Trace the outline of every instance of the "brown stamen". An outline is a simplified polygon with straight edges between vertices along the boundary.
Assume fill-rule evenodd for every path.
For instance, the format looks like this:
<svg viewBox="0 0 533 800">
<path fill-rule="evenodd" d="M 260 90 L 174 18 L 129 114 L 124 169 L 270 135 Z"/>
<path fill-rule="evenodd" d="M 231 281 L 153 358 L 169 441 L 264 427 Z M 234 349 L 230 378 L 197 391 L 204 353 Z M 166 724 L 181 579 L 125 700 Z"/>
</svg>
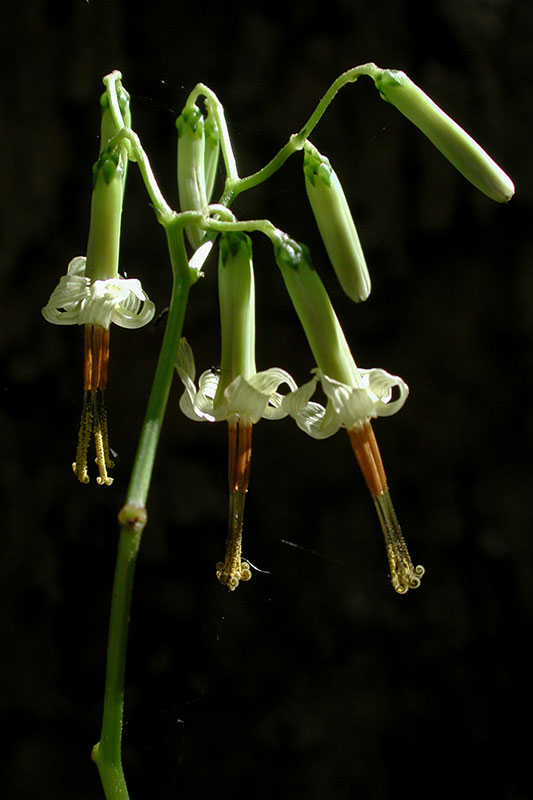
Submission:
<svg viewBox="0 0 533 800">
<path fill-rule="evenodd" d="M 99 470 L 97 481 L 100 485 L 110 485 L 114 480 L 108 476 L 107 470 L 114 466 L 109 453 L 107 422 L 107 414 L 104 399 L 104 390 L 106 386 L 109 358 L 109 330 L 97 325 L 85 325 L 84 374 L 84 400 L 77 445 L 76 460 L 72 465 L 74 473 L 80 482 L 89 483 L 87 463 L 87 455 L 91 436 L 94 432 L 97 465 Z"/>
<path fill-rule="evenodd" d="M 230 490 L 229 505 L 228 534 L 226 544 L 225 560 L 216 564 L 216 572 L 218 580 L 232 591 L 236 589 L 240 581 L 248 581 L 251 577 L 250 566 L 246 561 L 242 561 L 242 536 L 245 499 L 248 488 L 251 460 L 252 425 L 231 420 L 228 424 L 229 459 L 228 464 L 229 492 Z"/>
<path fill-rule="evenodd" d="M 348 431 L 349 437 L 364 478 L 373 498 L 384 536 L 391 575 L 391 581 L 395 590 L 402 595 L 412 588 L 418 588 L 425 569 L 420 565 L 414 567 L 405 542 L 392 502 L 388 488 L 387 480 L 378 446 L 370 421 L 366 421 L 363 425 Z"/>
</svg>

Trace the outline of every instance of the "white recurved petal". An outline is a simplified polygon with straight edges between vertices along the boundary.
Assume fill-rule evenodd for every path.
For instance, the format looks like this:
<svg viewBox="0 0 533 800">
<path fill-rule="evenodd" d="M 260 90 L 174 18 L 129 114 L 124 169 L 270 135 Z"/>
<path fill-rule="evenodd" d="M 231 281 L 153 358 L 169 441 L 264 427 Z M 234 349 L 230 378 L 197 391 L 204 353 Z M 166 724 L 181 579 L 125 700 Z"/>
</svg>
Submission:
<svg viewBox="0 0 533 800">
<path fill-rule="evenodd" d="M 286 384 L 292 392 L 297 389 L 297 384 L 289 373 L 280 368 L 273 367 L 267 370 L 259 372 L 249 378 L 249 384 L 256 390 L 268 397 L 268 402 L 263 411 L 263 417 L 270 419 L 280 419 L 286 417 L 287 413 L 282 407 L 283 395 L 277 391 L 280 385 Z"/>
<path fill-rule="evenodd" d="M 333 435 L 341 426 L 349 430 L 361 425 L 371 418 L 391 415 L 400 410 L 408 396 L 408 387 L 400 377 L 391 375 L 383 369 L 357 370 L 357 386 L 351 386 L 331 378 L 318 369 L 314 369 L 315 377 L 297 390 L 288 394 L 283 400 L 283 409 L 294 418 L 300 428 L 314 438 L 321 439 Z M 310 401 L 319 379 L 328 401 L 326 407 Z M 392 401 L 393 389 L 398 389 L 398 397 Z"/>
<path fill-rule="evenodd" d="M 327 408 L 320 404 L 310 400 L 316 388 L 318 377 L 313 377 L 310 381 L 304 384 L 298 389 L 286 395 L 283 399 L 282 407 L 290 416 L 294 418 L 298 426 L 309 435 L 317 439 L 327 438 L 337 432 L 341 426 L 329 403 Z"/>
<path fill-rule="evenodd" d="M 153 302 L 149 300 L 138 279 L 126 279 L 121 276 L 104 280 L 91 280 L 85 276 L 86 261 L 85 257 L 77 257 L 69 263 L 67 275 L 63 276 L 42 312 L 46 320 L 55 324 L 87 324 L 100 325 L 108 330 L 112 322 L 124 328 L 138 328 L 148 323 L 153 317 L 155 310 Z"/>
<path fill-rule="evenodd" d="M 368 392 L 376 398 L 375 403 L 376 416 L 389 416 L 394 414 L 402 408 L 409 394 L 409 389 L 407 384 L 398 376 L 393 376 L 384 370 L 379 368 L 367 370 L 361 369 L 359 371 L 363 380 L 368 384 Z M 393 389 L 398 388 L 398 397 L 392 401 Z"/>
<path fill-rule="evenodd" d="M 297 386 L 290 374 L 279 368 L 273 368 L 253 374 L 248 380 L 239 374 L 225 389 L 222 402 L 218 402 L 215 409 L 214 402 L 220 377 L 214 370 L 207 370 L 200 376 L 197 390 L 194 382 L 196 370 L 193 353 L 186 339 L 181 338 L 176 363 L 177 372 L 185 387 L 185 391 L 180 399 L 180 408 L 187 417 L 195 421 L 220 421 L 236 416 L 255 424 L 260 418 L 277 419 L 287 416 L 288 412 L 282 406 L 283 396 L 277 390 L 281 384 L 287 384 L 290 390 L 296 390 Z"/>
</svg>

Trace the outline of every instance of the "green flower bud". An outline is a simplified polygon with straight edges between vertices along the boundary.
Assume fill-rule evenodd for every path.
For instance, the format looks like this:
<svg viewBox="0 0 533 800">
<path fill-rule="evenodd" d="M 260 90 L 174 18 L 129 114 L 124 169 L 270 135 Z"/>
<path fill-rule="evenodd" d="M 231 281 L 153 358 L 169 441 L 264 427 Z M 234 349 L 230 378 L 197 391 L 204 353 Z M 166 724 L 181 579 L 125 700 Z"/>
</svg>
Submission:
<svg viewBox="0 0 533 800">
<path fill-rule="evenodd" d="M 321 153 L 307 140 L 304 146 L 304 168 L 306 191 L 325 247 L 340 284 L 347 295 L 355 302 L 365 301 L 370 293 L 371 283 L 361 245 L 345 195 L 339 180 L 328 159 Z"/>
<path fill-rule="evenodd" d="M 305 245 L 301 245 L 287 237 L 275 247 L 275 257 L 295 309 L 302 325 L 317 365 L 328 377 L 349 385 L 355 385 L 357 378 L 357 369 L 344 334 L 321 279 L 313 268 L 308 249 Z"/>
<path fill-rule="evenodd" d="M 204 120 L 201 110 L 195 105 L 186 107 L 178 118 L 176 124 L 178 135 L 178 146 L 177 175 L 180 207 L 182 211 L 195 210 L 201 210 L 207 206 L 205 171 L 205 139 Z M 200 245 L 205 233 L 198 226 L 186 226 L 186 233 L 192 247 L 196 250 Z"/>
<path fill-rule="evenodd" d="M 217 173 L 220 148 L 220 137 L 218 127 L 215 119 L 213 115 L 208 113 L 205 122 L 205 175 L 206 197 L 208 204 L 211 200 Z"/>
<path fill-rule="evenodd" d="M 498 202 L 508 202 L 514 194 L 514 184 L 506 174 L 474 140 L 418 87 L 404 72 L 395 70 L 383 70 L 374 78 L 375 84 L 382 98 L 393 105 L 422 131 L 453 165 L 475 186 L 489 197 Z"/>
<path fill-rule="evenodd" d="M 229 232 L 220 237 L 218 275 L 221 330 L 221 352 L 220 377 L 214 404 L 215 409 L 222 400 L 225 388 L 236 378 L 240 376 L 247 380 L 256 373 L 255 356 L 255 294 L 251 239 L 246 234 L 239 232 Z"/>
</svg>

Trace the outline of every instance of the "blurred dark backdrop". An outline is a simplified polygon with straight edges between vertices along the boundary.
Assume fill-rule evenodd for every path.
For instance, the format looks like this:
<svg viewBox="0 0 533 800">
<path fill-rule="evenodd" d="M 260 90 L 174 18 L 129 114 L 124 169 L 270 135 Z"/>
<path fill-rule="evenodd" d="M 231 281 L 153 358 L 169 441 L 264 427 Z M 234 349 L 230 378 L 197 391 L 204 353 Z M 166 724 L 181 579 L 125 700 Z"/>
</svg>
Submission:
<svg viewBox="0 0 533 800">
<path fill-rule="evenodd" d="M 531 419 L 528 375 L 532 351 L 532 98 L 530 82 L 533 6 L 526 0 L 299 2 L 256 6 L 122 2 L 31 0 L 2 7 L 2 259 L 2 501 L 0 699 L 4 798 L 102 798 L 90 751 L 99 734 L 108 611 L 117 535 L 115 516 L 122 502 L 163 328 L 155 323 L 133 334 L 114 328 L 108 398 L 112 446 L 118 454 L 114 486 L 78 485 L 71 472 L 82 393 L 82 331 L 46 325 L 39 312 L 72 257 L 86 251 L 91 171 L 98 149 L 98 102 L 103 74 L 119 67 L 132 97 L 133 120 L 165 193 L 175 203 L 175 118 L 196 81 L 208 82 L 224 103 L 242 175 L 260 168 L 302 124 L 333 79 L 345 69 L 368 60 L 404 70 L 486 147 L 516 182 L 517 197 L 501 207 L 479 194 L 364 80 L 343 90 L 312 137 L 340 175 L 359 227 L 374 282 L 370 301 L 356 308 L 343 296 L 332 275 L 306 203 L 299 155 L 265 186 L 242 197 L 234 207 L 241 216 L 265 216 L 310 246 L 361 367 L 381 366 L 406 378 L 412 394 L 399 416 L 375 424 L 397 509 L 415 562 L 427 567 L 421 590 L 397 597 L 390 586 L 378 522 L 345 435 L 314 443 L 288 420 L 256 426 L 251 489 L 247 503 L 245 554 L 261 571 L 231 596 L 216 581 L 213 567 L 223 552 L 226 520 L 226 432 L 223 425 L 193 424 L 178 413 L 179 385 L 173 390 L 149 502 L 149 518 L 137 569 L 127 676 L 124 764 L 132 798 L 230 798 L 239 789 L 259 798 L 330 799 L 471 795 L 520 800 L 531 796 L 529 774 L 530 678 L 524 653 L 531 625 Z M 279 364 L 303 382 L 314 365 L 273 263 L 269 246 L 256 237 L 259 369 Z M 169 295 L 169 270 L 163 233 L 156 223 L 135 167 L 130 168 L 121 260 L 128 275 L 139 277 L 161 312 Z M 219 360 L 214 261 L 204 282 L 193 290 L 185 329 L 202 371 Z"/>
</svg>

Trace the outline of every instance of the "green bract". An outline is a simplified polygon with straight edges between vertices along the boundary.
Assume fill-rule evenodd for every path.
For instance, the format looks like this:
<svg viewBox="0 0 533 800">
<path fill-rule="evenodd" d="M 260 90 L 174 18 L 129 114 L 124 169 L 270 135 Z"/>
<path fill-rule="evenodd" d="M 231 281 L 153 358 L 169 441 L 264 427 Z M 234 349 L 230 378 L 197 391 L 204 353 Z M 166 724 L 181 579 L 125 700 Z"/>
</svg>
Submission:
<svg viewBox="0 0 533 800">
<path fill-rule="evenodd" d="M 345 292 L 353 301 L 358 302 L 366 300 L 370 293 L 371 283 L 359 238 L 344 192 L 337 176 L 328 159 L 319 152 L 308 140 L 304 146 L 304 167 L 306 191 L 323 241 L 327 252 L 340 284 Z"/>
<path fill-rule="evenodd" d="M 422 131 L 453 165 L 475 186 L 489 197 L 498 202 L 508 202 L 514 194 L 514 184 L 506 174 L 493 160 L 480 145 L 423 92 L 403 71 L 386 69 L 379 72 L 374 78 L 375 84 L 382 98 L 393 105 Z"/>
</svg>

